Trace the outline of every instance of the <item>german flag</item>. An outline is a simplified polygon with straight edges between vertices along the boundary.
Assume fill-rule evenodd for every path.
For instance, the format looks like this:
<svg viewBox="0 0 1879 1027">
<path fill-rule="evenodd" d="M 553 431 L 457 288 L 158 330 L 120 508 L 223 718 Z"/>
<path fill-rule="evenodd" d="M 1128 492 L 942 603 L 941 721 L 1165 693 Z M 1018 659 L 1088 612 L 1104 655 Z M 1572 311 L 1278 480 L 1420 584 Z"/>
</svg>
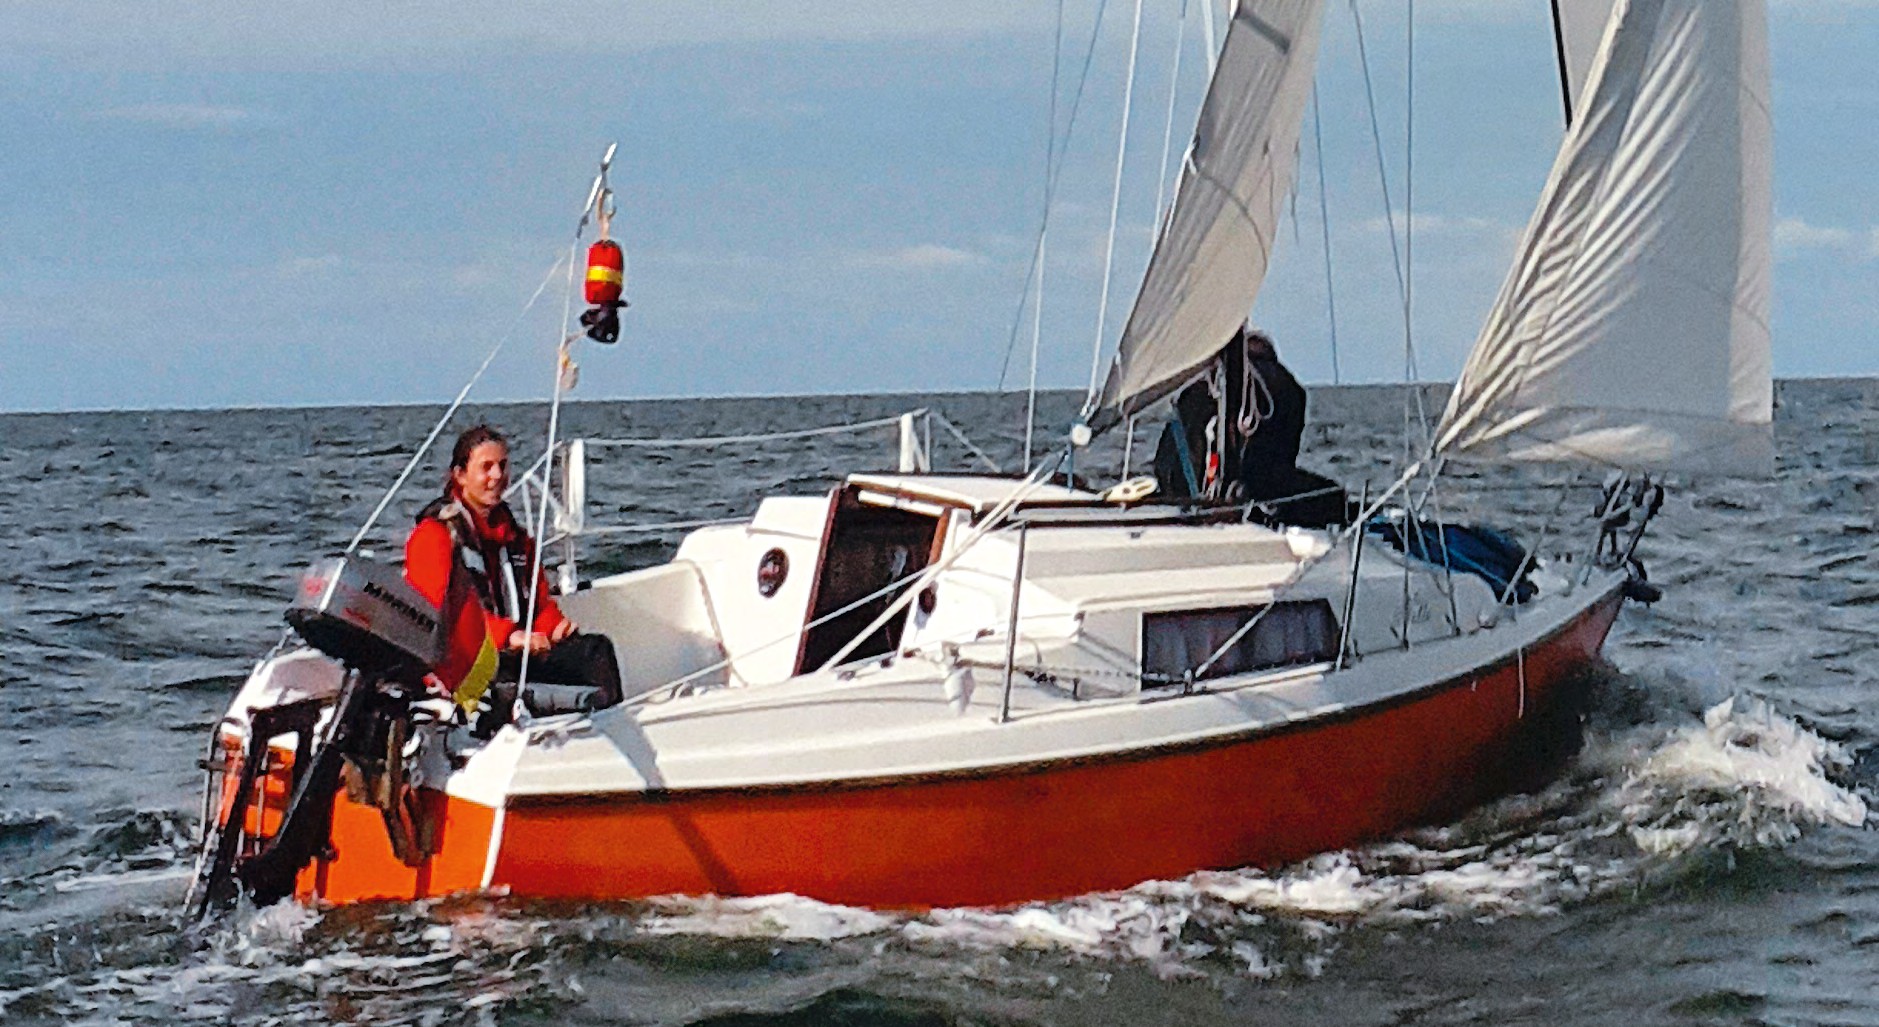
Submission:
<svg viewBox="0 0 1879 1027">
<path fill-rule="evenodd" d="M 478 702 L 488 689 L 496 674 L 498 667 L 498 657 L 495 645 L 485 630 L 480 649 L 473 663 L 454 690 L 453 699 L 467 712 L 473 712 Z"/>
</svg>

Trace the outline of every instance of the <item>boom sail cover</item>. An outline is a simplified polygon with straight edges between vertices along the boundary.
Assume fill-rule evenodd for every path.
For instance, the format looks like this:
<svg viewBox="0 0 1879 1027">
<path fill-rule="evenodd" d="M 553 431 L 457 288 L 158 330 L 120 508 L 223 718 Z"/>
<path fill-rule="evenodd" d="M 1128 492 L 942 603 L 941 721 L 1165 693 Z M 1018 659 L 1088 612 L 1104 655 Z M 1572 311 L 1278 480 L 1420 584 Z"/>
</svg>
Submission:
<svg viewBox="0 0 1879 1027">
<path fill-rule="evenodd" d="M 1323 0 L 1242 0 L 1233 16 L 1203 107 L 1169 220 L 1159 238 L 1090 423 L 1099 430 L 1135 414 L 1176 389 L 1220 350 L 1245 320 L 1266 273 L 1277 229 L 1296 169 L 1299 133 L 1312 86 Z"/>
<path fill-rule="evenodd" d="M 1764 0 L 1621 0 L 1587 81 L 1584 108 L 1568 133 L 1506 282 L 1455 387 L 1437 438 L 1437 450 L 1449 457 L 1493 461 L 1575 461 L 1632 470 L 1767 475 L 1773 463 L 1769 318 L 1771 208 L 1769 79 Z"/>
</svg>

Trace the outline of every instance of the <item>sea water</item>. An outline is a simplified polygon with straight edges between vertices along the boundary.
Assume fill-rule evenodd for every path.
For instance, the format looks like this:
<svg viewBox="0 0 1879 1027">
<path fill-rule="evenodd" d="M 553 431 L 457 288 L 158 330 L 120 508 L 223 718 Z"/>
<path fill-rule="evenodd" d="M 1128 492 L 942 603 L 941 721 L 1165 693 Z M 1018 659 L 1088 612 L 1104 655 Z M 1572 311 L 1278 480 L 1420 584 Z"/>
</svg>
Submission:
<svg viewBox="0 0 1879 1027">
<path fill-rule="evenodd" d="M 1392 838 L 1283 867 L 1222 870 L 1019 908 L 878 912 L 779 896 L 575 904 L 474 896 L 316 911 L 284 903 L 190 929 L 177 913 L 190 874 L 204 740 L 252 662 L 281 636 L 280 612 L 304 563 L 344 546 L 440 411 L 412 407 L 0 416 L 0 534 L 9 572 L 0 588 L 0 1022 L 861 1024 L 1458 1023 L 1879 1023 L 1879 838 L 1868 826 L 1879 770 L 1875 500 L 1879 498 L 1879 382 L 1783 382 L 1776 422 L 1780 467 L 1772 481 L 1679 480 L 1639 552 L 1666 597 L 1654 607 L 1626 606 L 1609 642 L 1582 753 L 1549 785 Z M 593 449 L 589 521 L 616 524 L 695 520 L 747 513 L 762 494 L 820 494 L 844 471 L 891 468 L 894 434 L 880 431 L 714 450 Z M 563 420 L 573 433 L 596 438 L 746 434 L 867 420 L 921 406 L 943 412 L 1006 468 L 1021 462 L 1023 397 L 965 395 L 573 404 Z M 1555 551 L 1584 553 L 1597 480 L 1552 467 L 1488 472 L 1455 468 L 1436 495 L 1446 518 L 1500 524 Z M 1420 424 L 1402 389 L 1315 389 L 1303 463 L 1352 486 L 1387 484 Z M 678 533 L 620 536 L 584 555 L 583 577 L 667 559 Z M 366 544 L 389 559 L 442 471 L 430 459 Z M 516 435 L 518 458 L 539 452 L 546 419 L 540 406 L 469 410 Z M 1123 456 L 1112 438 L 1079 456 L 1078 473 L 1113 481 Z M 1042 438 L 1055 440 L 1075 409 L 1075 396 L 1045 401 Z M 940 432 L 938 461 L 962 469 L 977 460 Z M 1145 426 L 1133 454 L 1139 468 L 1154 443 Z"/>
</svg>

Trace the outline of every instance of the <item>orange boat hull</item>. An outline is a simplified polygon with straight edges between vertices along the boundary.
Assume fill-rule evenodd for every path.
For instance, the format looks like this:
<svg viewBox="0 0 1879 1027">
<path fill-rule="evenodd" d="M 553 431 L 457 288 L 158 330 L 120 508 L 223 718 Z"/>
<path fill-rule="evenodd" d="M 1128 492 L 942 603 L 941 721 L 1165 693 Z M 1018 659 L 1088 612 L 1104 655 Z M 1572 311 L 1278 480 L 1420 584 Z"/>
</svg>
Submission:
<svg viewBox="0 0 1879 1027">
<path fill-rule="evenodd" d="M 1406 700 L 1273 732 L 1099 760 L 1058 761 L 988 773 L 821 786 L 515 801 L 502 811 L 443 796 L 442 851 L 423 868 L 408 868 L 393 857 L 377 810 L 338 797 L 334 821 L 334 859 L 318 861 L 301 876 L 301 897 L 330 902 L 419 897 L 485 887 L 527 896 L 605 900 L 675 893 L 745 895 L 790 892 L 836 903 L 883 907 L 994 905 L 1109 890 L 1210 868 L 1273 865 L 1374 839 L 1413 824 L 1437 821 L 1535 779 L 1577 748 L 1583 684 L 1578 675 L 1600 649 L 1620 604 L 1613 594 L 1513 661 L 1471 672 Z"/>
</svg>

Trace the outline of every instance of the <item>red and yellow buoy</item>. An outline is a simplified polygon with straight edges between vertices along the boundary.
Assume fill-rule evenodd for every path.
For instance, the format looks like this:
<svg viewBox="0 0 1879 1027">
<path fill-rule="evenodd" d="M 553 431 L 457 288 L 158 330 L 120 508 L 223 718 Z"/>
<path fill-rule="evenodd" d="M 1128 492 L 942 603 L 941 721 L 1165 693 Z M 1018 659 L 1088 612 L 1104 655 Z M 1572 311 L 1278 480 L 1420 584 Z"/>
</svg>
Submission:
<svg viewBox="0 0 1879 1027">
<path fill-rule="evenodd" d="M 588 304 L 594 306 L 619 306 L 623 290 L 624 276 L 624 259 L 621 247 L 610 239 L 602 238 L 589 248 L 585 288 L 585 299 Z"/>
</svg>

